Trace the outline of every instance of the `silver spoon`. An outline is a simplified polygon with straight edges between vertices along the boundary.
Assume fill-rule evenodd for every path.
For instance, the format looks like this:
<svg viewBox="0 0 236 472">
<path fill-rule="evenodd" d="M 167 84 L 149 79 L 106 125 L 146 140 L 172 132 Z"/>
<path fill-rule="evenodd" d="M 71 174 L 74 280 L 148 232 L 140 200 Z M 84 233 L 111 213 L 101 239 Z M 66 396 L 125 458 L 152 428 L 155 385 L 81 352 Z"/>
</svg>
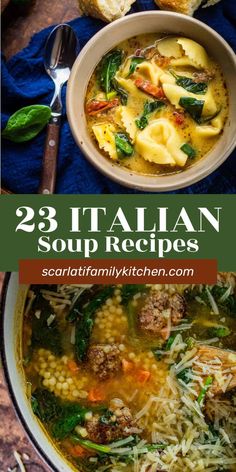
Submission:
<svg viewBox="0 0 236 472">
<path fill-rule="evenodd" d="M 57 159 L 61 118 L 62 112 L 61 91 L 63 86 L 69 78 L 73 64 L 79 51 L 79 45 L 77 37 L 73 29 L 68 24 L 60 24 L 53 29 L 48 38 L 46 44 L 44 56 L 44 63 L 46 71 L 53 81 L 55 86 L 54 94 L 50 105 L 52 113 L 47 129 L 47 135 L 45 145 L 41 181 L 38 193 L 47 194 L 52 194 L 55 188 Z"/>
</svg>

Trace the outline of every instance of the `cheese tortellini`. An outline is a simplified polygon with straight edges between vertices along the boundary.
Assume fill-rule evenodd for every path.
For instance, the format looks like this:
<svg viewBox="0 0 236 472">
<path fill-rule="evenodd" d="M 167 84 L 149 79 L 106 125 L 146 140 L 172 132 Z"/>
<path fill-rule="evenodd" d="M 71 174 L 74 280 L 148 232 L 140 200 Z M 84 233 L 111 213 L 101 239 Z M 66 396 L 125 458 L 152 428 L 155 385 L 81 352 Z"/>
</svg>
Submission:
<svg viewBox="0 0 236 472">
<path fill-rule="evenodd" d="M 163 83 L 163 89 L 166 96 L 172 105 L 174 105 L 177 109 L 181 109 L 180 101 L 181 97 L 186 97 L 193 98 L 197 100 L 203 100 L 204 102 L 202 113 L 202 116 L 211 116 L 215 114 L 217 110 L 216 102 L 215 101 L 210 87 L 209 85 L 208 90 L 205 95 L 197 94 L 192 93 L 185 90 L 183 94 L 182 87 L 174 84 Z"/>
<path fill-rule="evenodd" d="M 186 164 L 187 156 L 181 149 L 182 141 L 174 126 L 173 126 L 168 119 L 163 118 L 155 120 L 150 124 L 141 132 L 138 135 L 136 141 L 136 148 L 140 155 L 146 160 L 157 164 L 174 166 L 177 165 L 182 167 Z"/>
<path fill-rule="evenodd" d="M 125 130 L 129 136 L 132 142 L 134 143 L 137 132 L 137 127 L 135 123 L 135 113 L 132 109 L 132 108 L 126 106 L 122 106 L 120 107 L 119 108 L 119 113 L 122 126 Z"/>
<path fill-rule="evenodd" d="M 131 171 L 148 175 L 167 174 L 180 171 L 190 166 L 210 152 L 223 132 L 228 113 L 228 95 L 221 69 L 213 60 L 202 45 L 191 39 L 179 36 L 167 36 L 161 37 L 154 34 L 148 34 L 126 40 L 105 56 L 90 79 L 86 97 L 86 108 L 88 128 L 92 138 L 104 156 Z"/>
<path fill-rule="evenodd" d="M 196 131 L 197 135 L 203 137 L 207 137 L 205 138 L 216 136 L 220 134 L 223 128 L 224 123 L 223 116 L 222 112 L 217 116 L 211 120 L 210 124 L 206 125 L 198 126 L 196 127 Z"/>
<path fill-rule="evenodd" d="M 115 132 L 115 128 L 113 125 L 109 124 L 103 124 L 99 125 L 94 125 L 92 129 L 95 136 L 99 145 L 100 149 L 104 150 L 109 155 L 111 159 L 116 160 L 117 158 L 117 154 L 116 150 L 114 132 Z"/>
</svg>

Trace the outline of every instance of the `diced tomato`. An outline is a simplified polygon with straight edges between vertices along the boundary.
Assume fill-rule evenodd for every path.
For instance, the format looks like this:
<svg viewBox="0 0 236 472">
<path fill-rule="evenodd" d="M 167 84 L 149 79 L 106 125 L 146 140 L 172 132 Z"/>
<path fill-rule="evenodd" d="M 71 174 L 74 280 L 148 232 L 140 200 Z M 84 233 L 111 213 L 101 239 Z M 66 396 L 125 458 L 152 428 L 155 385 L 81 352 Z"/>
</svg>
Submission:
<svg viewBox="0 0 236 472">
<path fill-rule="evenodd" d="M 69 369 L 72 373 L 75 373 L 79 371 L 80 370 L 78 365 L 77 364 L 74 360 L 68 360 L 67 365 Z"/>
<path fill-rule="evenodd" d="M 85 450 L 82 446 L 78 445 L 71 445 L 71 446 L 67 448 L 68 453 L 74 457 L 84 457 L 88 456 L 88 451 Z"/>
<path fill-rule="evenodd" d="M 134 364 L 133 363 L 128 361 L 124 359 L 122 359 L 122 368 L 125 373 L 131 372 L 133 370 L 134 366 Z"/>
<path fill-rule="evenodd" d="M 136 377 L 139 383 L 144 384 L 150 379 L 151 375 L 152 374 L 148 371 L 143 370 L 139 370 Z"/>
<path fill-rule="evenodd" d="M 93 388 L 89 391 L 88 400 L 91 402 L 101 402 L 105 400 L 105 396 L 103 391 L 101 389 L 97 388 Z"/>
<path fill-rule="evenodd" d="M 140 77 L 135 80 L 135 84 L 137 88 L 138 88 L 144 92 L 156 98 L 161 99 L 165 98 L 165 96 L 164 92 L 162 88 L 157 86 L 153 84 L 149 81 L 145 80 Z"/>
<path fill-rule="evenodd" d="M 175 112 L 173 114 L 175 123 L 178 125 L 182 125 L 184 123 L 185 119 L 185 117 L 183 113 Z"/>
<path fill-rule="evenodd" d="M 100 113 L 108 110 L 119 105 L 119 100 L 120 99 L 116 98 L 113 100 L 93 100 L 88 103 L 87 102 L 86 110 L 89 115 L 92 116 L 97 115 L 95 114 Z"/>
</svg>

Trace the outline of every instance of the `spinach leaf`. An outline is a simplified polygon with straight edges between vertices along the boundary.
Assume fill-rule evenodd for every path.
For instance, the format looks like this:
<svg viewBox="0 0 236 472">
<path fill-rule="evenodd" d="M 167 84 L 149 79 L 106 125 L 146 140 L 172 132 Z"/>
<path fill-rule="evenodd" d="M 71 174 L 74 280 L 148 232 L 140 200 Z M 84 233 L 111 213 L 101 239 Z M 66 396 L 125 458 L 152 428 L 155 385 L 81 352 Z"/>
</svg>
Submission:
<svg viewBox="0 0 236 472">
<path fill-rule="evenodd" d="M 192 93 L 197 94 L 205 94 L 207 91 L 208 86 L 207 83 L 203 82 L 196 82 L 192 79 L 188 77 L 178 75 L 172 70 L 170 70 L 170 73 L 175 77 L 177 85 L 182 87 L 186 90 Z"/>
<path fill-rule="evenodd" d="M 32 410 L 37 415 L 40 420 L 48 425 L 53 435 L 56 439 L 61 440 L 68 436 L 76 426 L 85 422 L 85 416 L 89 411 L 106 413 L 107 408 L 102 406 L 100 407 L 88 408 L 77 403 L 63 401 L 55 396 L 54 394 L 46 389 L 37 388 L 33 393 L 31 399 Z"/>
<path fill-rule="evenodd" d="M 176 333 L 175 335 L 171 335 L 168 339 L 164 347 L 165 352 L 166 351 L 169 351 L 176 337 Z"/>
<path fill-rule="evenodd" d="M 92 410 L 75 403 L 68 404 L 61 407 L 61 413 L 57 420 L 53 423 L 52 428 L 52 433 L 55 438 L 59 440 L 63 439 L 71 433 L 77 425 L 82 425 L 85 421 L 85 414 Z"/>
<path fill-rule="evenodd" d="M 189 376 L 192 372 L 191 368 L 185 368 L 176 375 L 177 379 L 181 379 L 184 383 L 188 384 L 191 380 Z"/>
<path fill-rule="evenodd" d="M 137 66 L 144 61 L 145 61 L 145 57 L 139 56 L 133 56 L 131 59 L 130 65 L 129 72 L 127 76 L 127 78 L 135 72 Z"/>
<path fill-rule="evenodd" d="M 83 425 L 85 422 L 85 417 L 87 413 L 92 411 L 94 412 L 106 412 L 107 408 L 105 407 L 95 407 L 89 408 L 82 406 L 77 403 L 69 402 L 61 402 L 60 408 L 60 412 L 57 419 L 51 425 L 51 430 L 54 437 L 59 440 L 62 440 L 68 436 L 74 429 L 78 425 Z"/>
<path fill-rule="evenodd" d="M 125 133 L 120 132 L 115 134 L 115 141 L 118 157 L 123 158 L 123 157 L 132 156 L 133 152 L 134 151 L 133 146 L 129 140 L 128 135 Z"/>
<path fill-rule="evenodd" d="M 100 86 L 101 86 L 102 90 L 107 94 L 112 91 L 112 81 L 114 78 L 116 73 L 121 65 L 122 61 L 122 55 L 123 55 L 121 50 L 114 50 L 110 52 L 102 59 L 98 69 Z"/>
<path fill-rule="evenodd" d="M 78 435 L 74 434 L 69 437 L 75 443 L 80 444 L 85 447 L 103 454 L 107 454 L 110 456 L 115 455 L 115 457 L 121 459 L 123 452 L 119 452 L 120 446 L 119 447 L 120 441 L 117 441 L 117 447 L 115 441 L 111 444 L 106 444 L 106 445 L 94 443 L 94 442 L 89 440 L 80 438 Z M 133 448 L 136 444 L 136 438 L 133 436 L 128 436 L 126 443 L 126 452 L 128 456 L 133 456 L 134 453 Z M 168 445 L 160 443 L 161 444 L 144 444 L 143 448 L 146 452 L 150 452 L 155 451 L 161 449 L 165 449 Z"/>
<path fill-rule="evenodd" d="M 125 306 L 129 305 L 128 304 L 132 299 L 134 295 L 140 292 L 143 292 L 147 290 L 147 288 L 145 284 L 127 284 L 122 286 L 121 290 L 122 304 Z"/>
<path fill-rule="evenodd" d="M 147 116 L 143 115 L 140 118 L 135 120 L 136 125 L 139 129 L 143 130 L 147 126 L 149 122 Z"/>
<path fill-rule="evenodd" d="M 42 105 L 33 105 L 22 108 L 13 114 L 9 119 L 5 128 L 2 132 L 2 137 L 11 141 L 18 143 L 29 141 L 39 134 L 40 131 L 45 127 L 49 120 L 51 116 L 51 111 L 50 107 Z"/>
<path fill-rule="evenodd" d="M 79 318 L 83 316 L 83 307 L 90 302 L 93 297 L 100 292 L 102 288 L 101 285 L 93 285 L 93 286 L 86 289 L 80 294 L 76 301 L 70 309 L 66 316 L 66 320 L 72 323 L 76 321 Z"/>
<path fill-rule="evenodd" d="M 205 102 L 204 100 L 200 100 L 190 97 L 181 97 L 179 101 L 180 106 L 182 106 L 198 124 L 200 121 L 204 104 Z"/>
<path fill-rule="evenodd" d="M 85 359 L 87 352 L 89 344 L 91 334 L 94 323 L 94 316 L 97 309 L 101 307 L 107 298 L 111 297 L 114 291 L 114 286 L 107 286 L 98 293 L 94 295 L 93 299 L 83 308 L 83 312 L 80 317 L 76 322 L 75 329 L 75 348 L 76 356 L 77 360 L 82 361 Z"/>
<path fill-rule="evenodd" d="M 135 120 L 135 122 L 138 128 L 140 129 L 144 129 L 148 124 L 148 116 L 154 112 L 155 111 L 165 106 L 165 103 L 162 101 L 159 100 L 155 101 L 147 101 L 144 106 L 144 110 L 142 116 L 138 119 Z"/>
<path fill-rule="evenodd" d="M 36 295 L 32 308 L 32 328 L 31 345 L 33 350 L 36 347 L 41 347 L 49 350 L 53 353 L 58 356 L 62 354 L 62 344 L 61 335 L 59 330 L 57 321 L 54 319 L 52 323 L 48 326 L 47 320 L 52 313 L 52 309 L 48 301 L 44 299 L 40 292 Z M 38 309 L 40 312 L 40 316 L 39 318 L 35 316 L 35 313 Z"/>
<path fill-rule="evenodd" d="M 229 336 L 231 334 L 231 330 L 226 326 L 215 326 L 217 327 L 213 327 L 209 328 L 208 332 L 210 336 L 215 337 L 216 337 L 220 338 Z"/>
<path fill-rule="evenodd" d="M 50 422 L 53 418 L 57 417 L 61 410 L 58 399 L 53 393 L 46 389 L 37 388 L 34 392 L 31 397 L 31 403 L 32 409 L 34 413 L 41 421 L 46 422 Z"/>
<path fill-rule="evenodd" d="M 115 78 L 112 81 L 112 85 L 114 89 L 117 93 L 119 97 L 122 104 L 122 105 L 126 105 L 128 100 L 128 92 L 121 87 Z"/>
<path fill-rule="evenodd" d="M 180 149 L 191 159 L 195 158 L 196 156 L 196 151 L 190 144 L 186 143 L 182 145 Z"/>
</svg>

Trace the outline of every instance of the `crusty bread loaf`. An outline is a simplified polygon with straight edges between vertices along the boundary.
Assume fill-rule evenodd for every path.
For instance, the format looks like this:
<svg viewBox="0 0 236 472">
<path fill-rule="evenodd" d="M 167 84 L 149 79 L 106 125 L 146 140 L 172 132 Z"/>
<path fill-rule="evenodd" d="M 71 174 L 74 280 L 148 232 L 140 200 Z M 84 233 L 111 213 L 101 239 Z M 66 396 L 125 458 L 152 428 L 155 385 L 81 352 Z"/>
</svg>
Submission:
<svg viewBox="0 0 236 472">
<path fill-rule="evenodd" d="M 110 22 L 122 17 L 130 10 L 132 4 L 136 0 L 89 0 L 91 1 L 83 0 L 78 0 L 80 8 L 82 13 L 86 15 L 90 15 L 94 17 L 102 19 L 103 21 Z"/>
<path fill-rule="evenodd" d="M 204 3 L 204 0 L 155 0 L 156 4 L 162 9 L 164 10 L 168 10 L 177 12 L 192 16 L 195 11 L 199 8 L 202 3 Z M 209 0 L 202 6 L 204 7 L 211 6 L 219 2 L 221 0 Z"/>
<path fill-rule="evenodd" d="M 201 5 L 202 1 L 203 0 L 155 0 L 156 3 L 161 9 L 173 11 L 181 13 L 188 15 L 193 15 L 194 11 Z"/>
</svg>

